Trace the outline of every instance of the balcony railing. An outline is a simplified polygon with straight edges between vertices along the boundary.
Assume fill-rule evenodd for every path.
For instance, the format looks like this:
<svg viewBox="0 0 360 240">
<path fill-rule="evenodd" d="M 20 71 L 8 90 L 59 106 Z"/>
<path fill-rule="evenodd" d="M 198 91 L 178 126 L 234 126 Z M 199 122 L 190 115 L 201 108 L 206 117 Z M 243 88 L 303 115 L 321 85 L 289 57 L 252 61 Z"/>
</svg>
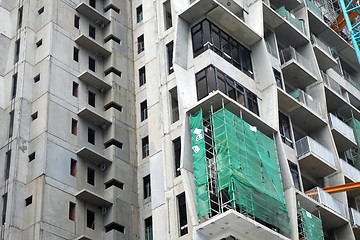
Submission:
<svg viewBox="0 0 360 240">
<path fill-rule="evenodd" d="M 352 225 L 355 225 L 360 227 L 360 212 L 359 212 L 356 210 L 352 208 L 350 208 L 350 218 Z"/>
<path fill-rule="evenodd" d="M 276 58 L 278 58 L 276 52 L 276 51 L 272 45 L 268 42 L 266 40 L 266 44 L 267 50 L 270 54 Z"/>
<path fill-rule="evenodd" d="M 325 73 L 323 72 L 321 72 L 322 76 L 322 78 L 325 84 L 330 88 L 336 92 L 341 96 L 342 96 L 341 88 L 339 83 L 337 82 L 332 78 Z"/>
<path fill-rule="evenodd" d="M 283 64 L 291 60 L 294 60 L 300 65 L 304 68 L 312 73 L 314 72 L 313 66 L 311 65 L 310 61 L 303 56 L 299 53 L 292 47 L 289 47 L 289 48 L 281 50 L 280 56 L 281 64 Z"/>
<path fill-rule="evenodd" d="M 353 129 L 345 123 L 332 114 L 330 113 L 329 112 L 328 116 L 330 127 L 335 129 L 349 139 L 354 142 L 356 142 L 354 134 Z"/>
<path fill-rule="evenodd" d="M 298 157 L 299 157 L 309 152 L 313 153 L 319 157 L 324 161 L 333 166 L 335 166 L 335 162 L 333 154 L 327 149 L 323 146 L 310 137 L 306 136 L 296 142 L 296 149 Z"/>
<path fill-rule="evenodd" d="M 311 40 L 312 44 L 316 44 L 324 51 L 329 55 L 332 57 L 334 57 L 332 48 L 331 48 L 326 44 L 318 38 L 315 35 L 311 34 Z"/>
<path fill-rule="evenodd" d="M 310 0 L 306 0 L 306 5 L 310 8 L 313 13 L 317 15 L 317 16 L 323 20 L 323 15 L 320 9 Z"/>
<path fill-rule="evenodd" d="M 357 182 L 360 182 L 360 171 L 345 161 L 341 159 L 340 160 L 341 167 L 343 171 L 346 175 L 350 177 Z"/>
<path fill-rule="evenodd" d="M 305 26 L 303 22 L 299 20 L 292 14 L 286 10 L 284 6 L 283 6 L 276 10 L 276 12 L 284 18 L 291 24 L 303 33 L 305 34 Z"/>
<path fill-rule="evenodd" d="M 299 89 L 297 89 L 291 93 L 290 94 L 291 96 L 300 102 L 304 104 L 312 110 L 318 114 L 320 114 L 321 110 L 321 106 L 319 102 L 315 100 L 309 95 L 307 94 L 303 91 Z"/>
<path fill-rule="evenodd" d="M 352 76 L 345 71 L 343 71 L 344 75 L 344 79 L 346 80 L 356 88 L 360 91 L 360 83 L 353 79 Z"/>
<path fill-rule="evenodd" d="M 314 188 L 314 189 L 307 192 L 307 195 L 316 201 L 322 204 L 338 213 L 344 217 L 346 217 L 346 215 L 344 205 L 341 201 L 335 198 L 325 191 L 318 187 Z"/>
</svg>

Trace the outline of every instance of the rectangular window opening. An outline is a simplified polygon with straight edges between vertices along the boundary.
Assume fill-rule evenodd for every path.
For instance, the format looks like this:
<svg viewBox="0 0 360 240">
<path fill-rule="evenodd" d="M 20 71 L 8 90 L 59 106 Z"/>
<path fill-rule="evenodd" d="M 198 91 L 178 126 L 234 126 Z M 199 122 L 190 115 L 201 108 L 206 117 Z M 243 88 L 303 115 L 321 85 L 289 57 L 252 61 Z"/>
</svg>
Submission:
<svg viewBox="0 0 360 240">
<path fill-rule="evenodd" d="M 73 82 L 72 94 L 74 97 L 78 97 L 78 88 L 79 84 L 75 82 Z"/>
<path fill-rule="evenodd" d="M 141 118 L 141 121 L 143 121 L 147 119 L 148 117 L 147 102 L 147 100 L 146 100 L 140 103 Z"/>
<path fill-rule="evenodd" d="M 298 166 L 294 163 L 289 160 L 288 159 L 288 163 L 289 165 L 290 171 L 294 184 L 295 188 L 299 190 L 299 191 L 303 191 L 301 189 L 300 179 L 300 176 L 298 168 Z"/>
<path fill-rule="evenodd" d="M 90 91 L 88 91 L 88 104 L 93 107 L 95 107 L 95 104 L 96 94 Z"/>
<path fill-rule="evenodd" d="M 144 199 L 146 199 L 151 196 L 151 188 L 150 179 L 150 175 L 148 175 L 144 177 L 143 180 L 143 187 L 144 195 Z"/>
<path fill-rule="evenodd" d="M 42 7 L 38 10 L 38 14 L 41 15 L 44 11 L 44 7 Z"/>
<path fill-rule="evenodd" d="M 139 54 L 144 51 L 144 35 L 142 35 L 138 37 L 137 40 L 138 54 Z"/>
<path fill-rule="evenodd" d="M 91 57 L 89 57 L 89 69 L 94 72 L 95 72 L 95 59 Z"/>
<path fill-rule="evenodd" d="M 7 198 L 8 200 L 7 194 L 6 192 L 3 196 L 2 194 L 2 202 L 3 206 L 2 213 L 2 225 L 4 225 L 6 221 L 7 204 Z"/>
<path fill-rule="evenodd" d="M 92 210 L 87 209 L 87 216 L 86 220 L 87 218 L 86 223 L 87 227 L 91 229 L 95 229 L 95 212 L 91 211 Z"/>
<path fill-rule="evenodd" d="M 77 136 L 77 125 L 78 121 L 74 119 L 72 119 L 71 132 L 73 135 Z"/>
<path fill-rule="evenodd" d="M 123 189 L 124 185 L 125 184 L 115 179 L 113 179 L 111 180 L 106 183 L 105 184 L 105 188 L 107 189 L 112 186 L 114 186 L 118 188 Z"/>
<path fill-rule="evenodd" d="M 88 142 L 94 145 L 95 145 L 95 130 L 94 130 L 90 128 L 88 128 Z"/>
<path fill-rule="evenodd" d="M 34 152 L 32 153 L 28 156 L 29 163 L 30 162 L 36 159 L 35 158 L 36 153 Z"/>
<path fill-rule="evenodd" d="M 87 173 L 87 183 L 91 185 L 95 186 L 95 170 L 90 168 L 88 168 Z"/>
<path fill-rule="evenodd" d="M 95 35 L 96 31 L 95 27 L 94 27 L 90 25 L 89 26 L 89 36 L 94 39 L 95 39 Z"/>
<path fill-rule="evenodd" d="M 22 26 L 23 16 L 23 7 L 20 7 L 18 10 L 18 28 L 19 30 Z"/>
<path fill-rule="evenodd" d="M 76 15 L 74 15 L 74 27 L 78 29 L 79 29 L 79 25 L 80 17 Z"/>
<path fill-rule="evenodd" d="M 167 50 L 168 64 L 168 74 L 170 74 L 174 72 L 173 67 L 173 41 L 172 41 L 166 45 Z"/>
<path fill-rule="evenodd" d="M 5 175 L 5 180 L 9 179 L 10 170 L 11 158 L 11 150 L 10 150 L 6 152 L 6 160 Z"/>
<path fill-rule="evenodd" d="M 165 26 L 165 30 L 166 30 L 172 27 L 172 19 L 171 6 L 171 2 L 172 1 L 168 0 L 163 4 L 164 12 Z"/>
<path fill-rule="evenodd" d="M 79 49 L 75 47 L 74 46 L 73 53 L 73 60 L 77 62 L 79 61 Z"/>
<path fill-rule="evenodd" d="M 145 219 L 145 240 L 153 240 L 153 233 L 152 222 L 152 218 L 151 216 Z"/>
<path fill-rule="evenodd" d="M 179 119 L 179 109 L 178 102 L 177 89 L 176 87 L 170 90 L 171 104 L 171 109 L 172 123 L 174 123 L 178 121 Z"/>
<path fill-rule="evenodd" d="M 36 83 L 40 81 L 40 74 L 39 74 L 35 76 L 34 79 L 34 83 Z"/>
<path fill-rule="evenodd" d="M 180 168 L 181 150 L 181 138 L 179 137 L 172 141 L 173 145 L 174 156 L 175 168 L 175 176 L 177 177 L 181 175 Z"/>
<path fill-rule="evenodd" d="M 282 141 L 287 145 L 292 148 L 293 148 L 293 143 L 292 132 L 289 118 L 285 115 L 283 113 L 279 112 L 279 130 Z"/>
<path fill-rule="evenodd" d="M 31 117 L 33 121 L 37 119 L 38 117 L 38 111 L 37 111 L 31 115 Z"/>
<path fill-rule="evenodd" d="M 42 44 L 42 39 L 41 39 L 37 42 L 36 43 L 37 48 L 41 46 Z"/>
<path fill-rule="evenodd" d="M 29 197 L 25 199 L 25 206 L 30 206 L 28 205 L 32 204 L 32 195 L 30 196 Z"/>
<path fill-rule="evenodd" d="M 185 197 L 185 193 L 183 193 L 177 196 L 178 210 L 179 218 L 180 236 L 182 236 L 188 233 L 187 219 L 186 204 Z"/>
<path fill-rule="evenodd" d="M 20 39 L 18 39 L 15 43 L 15 50 L 14 59 L 14 63 L 17 63 L 19 61 L 20 47 Z"/>
<path fill-rule="evenodd" d="M 72 202 L 69 202 L 69 220 L 75 221 L 75 210 L 76 204 Z"/>
<path fill-rule="evenodd" d="M 9 114 L 10 119 L 9 123 L 10 121 L 9 126 L 9 134 L 8 136 L 10 139 L 13 135 L 14 121 L 14 116 L 15 118 L 14 114 L 14 110 L 12 110 Z"/>
<path fill-rule="evenodd" d="M 141 86 L 145 84 L 146 82 L 146 77 L 145 66 L 144 66 L 140 68 L 139 71 L 139 86 Z"/>
<path fill-rule="evenodd" d="M 137 7 L 136 10 L 137 23 L 141 22 L 143 19 L 143 14 L 142 5 L 141 5 Z"/>
<path fill-rule="evenodd" d="M 143 159 L 149 156 L 149 140 L 148 136 L 147 136 L 143 138 L 142 141 L 142 157 Z"/>
<path fill-rule="evenodd" d="M 16 72 L 12 77 L 12 88 L 11 99 L 14 99 L 16 97 L 17 87 L 17 78 L 18 76 Z"/>
<path fill-rule="evenodd" d="M 70 175 L 76 177 L 77 167 L 77 161 L 75 159 L 71 159 L 70 168 Z"/>
<path fill-rule="evenodd" d="M 90 0 L 89 3 L 90 6 L 94 8 L 96 8 L 96 0 Z"/>
</svg>

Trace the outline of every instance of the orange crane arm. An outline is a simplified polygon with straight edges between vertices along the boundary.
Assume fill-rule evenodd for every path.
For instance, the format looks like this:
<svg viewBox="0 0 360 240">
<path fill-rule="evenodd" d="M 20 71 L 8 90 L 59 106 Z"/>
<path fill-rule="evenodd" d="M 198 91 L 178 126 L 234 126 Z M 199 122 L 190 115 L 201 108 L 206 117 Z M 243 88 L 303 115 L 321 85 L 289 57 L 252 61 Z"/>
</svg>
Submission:
<svg viewBox="0 0 360 240">
<path fill-rule="evenodd" d="M 331 28 L 338 33 L 339 32 L 346 26 L 346 21 L 345 21 L 343 12 L 341 12 L 338 16 L 336 20 L 332 23 Z M 356 11 L 354 11 L 350 13 L 349 16 L 350 21 L 351 21 L 358 15 Z"/>
</svg>

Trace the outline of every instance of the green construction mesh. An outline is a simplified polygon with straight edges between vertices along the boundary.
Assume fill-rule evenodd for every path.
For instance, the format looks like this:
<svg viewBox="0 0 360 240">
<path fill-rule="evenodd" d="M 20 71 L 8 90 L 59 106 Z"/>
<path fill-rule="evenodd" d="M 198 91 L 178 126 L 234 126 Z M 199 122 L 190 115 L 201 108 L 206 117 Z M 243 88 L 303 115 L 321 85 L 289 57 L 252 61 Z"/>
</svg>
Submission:
<svg viewBox="0 0 360 240">
<path fill-rule="evenodd" d="M 355 167 L 360 170 L 360 147 L 359 149 L 360 143 L 360 122 L 354 118 L 352 118 L 349 123 L 349 124 L 352 128 L 354 133 L 357 144 L 357 147 L 351 152 L 353 152 L 354 164 Z"/>
<path fill-rule="evenodd" d="M 324 238 L 323 239 L 322 223 L 320 218 L 318 218 L 310 213 L 303 209 L 301 209 L 302 215 L 302 220 L 304 228 L 305 238 L 307 240 L 323 240 Z"/>
<path fill-rule="evenodd" d="M 207 185 L 207 170 L 205 144 L 203 130 L 203 124 L 202 111 L 198 111 L 195 115 L 189 117 L 190 122 L 191 132 L 191 138 L 193 154 L 194 168 L 195 184 L 196 188 L 197 206 L 197 213 L 199 218 L 206 215 L 206 214 L 210 213 L 209 198 L 208 190 Z"/>
<path fill-rule="evenodd" d="M 286 209 L 283 189 L 274 141 L 252 127 L 243 120 L 225 109 L 223 109 L 212 115 L 213 133 L 214 137 L 218 176 L 219 191 L 228 188 L 229 195 L 241 209 L 269 224 L 279 228 L 284 233 L 288 235 L 290 233 L 288 213 Z"/>
</svg>

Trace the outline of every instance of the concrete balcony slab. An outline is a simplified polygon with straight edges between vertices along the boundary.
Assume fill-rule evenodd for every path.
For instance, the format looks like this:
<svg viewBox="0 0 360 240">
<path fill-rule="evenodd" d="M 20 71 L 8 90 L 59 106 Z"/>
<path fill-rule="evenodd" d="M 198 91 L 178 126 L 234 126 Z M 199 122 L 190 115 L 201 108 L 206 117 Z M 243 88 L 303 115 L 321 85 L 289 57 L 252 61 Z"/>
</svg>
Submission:
<svg viewBox="0 0 360 240">
<path fill-rule="evenodd" d="M 110 19 L 108 19 L 105 15 L 101 13 L 97 10 L 89 5 L 89 4 L 82 2 L 75 8 L 75 10 L 85 16 L 92 21 L 98 24 L 102 23 L 105 25 L 109 24 L 110 23 Z"/>
</svg>

